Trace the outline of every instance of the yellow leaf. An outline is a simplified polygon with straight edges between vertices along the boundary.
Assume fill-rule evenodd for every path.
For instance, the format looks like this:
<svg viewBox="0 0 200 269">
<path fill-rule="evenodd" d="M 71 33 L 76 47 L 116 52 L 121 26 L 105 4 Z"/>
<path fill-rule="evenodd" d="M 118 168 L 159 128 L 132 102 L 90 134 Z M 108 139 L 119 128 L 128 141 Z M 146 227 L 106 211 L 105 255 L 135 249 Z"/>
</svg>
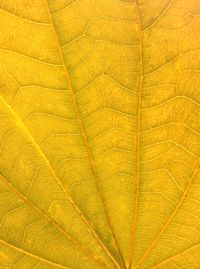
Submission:
<svg viewBox="0 0 200 269">
<path fill-rule="evenodd" d="M 200 268 L 200 175 L 199 170 L 200 138 L 200 4 L 199 0 L 33 0 L 0 0 L 0 268 L 5 269 L 95 269 L 151 269 L 155 268 L 174 269 L 179 268 L 190 269 Z"/>
</svg>

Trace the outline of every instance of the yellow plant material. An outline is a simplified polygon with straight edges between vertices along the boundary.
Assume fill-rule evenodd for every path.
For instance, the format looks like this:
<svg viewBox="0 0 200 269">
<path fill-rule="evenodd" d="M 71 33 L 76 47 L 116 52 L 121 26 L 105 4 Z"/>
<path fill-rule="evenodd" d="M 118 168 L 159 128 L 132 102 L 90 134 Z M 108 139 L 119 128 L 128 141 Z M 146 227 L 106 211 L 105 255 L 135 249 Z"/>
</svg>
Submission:
<svg viewBox="0 0 200 269">
<path fill-rule="evenodd" d="M 170 269 L 195 269 L 200 267 L 200 133 L 200 0 L 9 0 L 0 0 L 0 268 L 5 269 L 151 269 L 155 268 Z"/>
</svg>

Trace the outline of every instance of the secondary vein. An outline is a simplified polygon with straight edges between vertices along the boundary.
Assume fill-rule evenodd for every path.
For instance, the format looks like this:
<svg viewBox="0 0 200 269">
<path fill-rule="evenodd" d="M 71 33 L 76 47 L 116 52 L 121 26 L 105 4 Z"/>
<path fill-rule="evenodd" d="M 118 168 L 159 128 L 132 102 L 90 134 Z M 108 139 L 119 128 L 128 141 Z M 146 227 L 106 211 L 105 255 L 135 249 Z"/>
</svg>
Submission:
<svg viewBox="0 0 200 269">
<path fill-rule="evenodd" d="M 105 212 L 112 235 L 120 258 L 123 264 L 124 268 L 126 268 L 120 249 L 118 245 L 116 237 L 114 233 L 112 225 L 108 211 L 100 181 L 97 170 L 92 153 L 88 140 L 86 133 L 84 129 L 81 117 L 81 115 L 80 111 L 76 97 L 76 94 L 73 87 L 67 67 L 65 63 L 64 57 L 61 45 L 59 40 L 54 22 L 53 15 L 50 10 L 48 0 L 46 0 L 47 12 L 48 12 L 50 23 L 51 21 L 52 28 L 57 45 L 63 66 L 63 67 L 67 82 L 71 90 L 72 94 L 72 100 L 80 130 L 86 150 L 91 167 L 93 173 L 96 180 L 97 185 L 100 195 L 104 208 Z M 106 246 L 92 228 L 87 218 L 81 213 L 79 208 L 76 205 L 76 210 L 78 210 L 81 214 L 82 218 L 87 226 L 98 241 L 104 249 L 109 257 L 119 269 L 120 269 L 120 267 L 118 263 L 107 248 Z"/>
<path fill-rule="evenodd" d="M 57 268 L 64 269 L 72 269 L 70 268 L 57 263 L 51 261 L 34 254 L 24 250 L 5 241 L 1 239 L 0 238 L 0 243 L 1 243 L 6 246 L 11 248 L 30 257 L 38 260 L 41 262 L 41 261 L 49 265 L 54 266 Z"/>
<path fill-rule="evenodd" d="M 139 268 L 139 267 L 150 254 L 157 243 L 165 231 L 168 227 L 175 216 L 177 212 L 181 206 L 187 194 L 196 175 L 199 170 L 200 162 L 200 157 L 196 162 L 192 171 L 192 172 L 191 176 L 179 201 L 171 214 L 161 230 L 151 244 L 144 254 L 140 259 L 137 264 L 135 268 Z"/>
<path fill-rule="evenodd" d="M 74 243 L 79 247 L 91 257 L 101 264 L 103 263 L 98 259 L 99 258 L 94 257 L 92 253 L 84 248 L 81 244 L 68 233 L 56 222 L 50 217 L 41 209 L 26 197 L 17 189 L 3 177 L 5 182 L 13 189 L 14 189 L 16 193 L 21 196 L 21 198 L 38 211 L 49 221 L 63 234 Z M 29 132 L 24 124 L 14 111 L 4 99 L 1 95 L 0 97 L 0 101 L 1 99 L 4 105 L 5 105 L 16 120 L 21 128 L 22 128 L 27 136 L 31 141 L 41 156 L 47 166 L 50 170 L 52 174 L 63 191 L 67 194 L 66 190 L 62 188 L 64 188 L 61 183 L 47 159 L 45 155 L 41 150 L 39 146 L 32 136 Z M 68 199 L 70 200 L 70 198 L 68 195 Z"/>
<path fill-rule="evenodd" d="M 136 0 L 136 9 L 138 21 L 139 42 L 139 74 L 140 72 L 139 79 L 138 102 L 137 117 L 136 141 L 136 182 L 135 199 L 133 217 L 133 222 L 132 233 L 130 251 L 129 269 L 131 269 L 134 250 L 135 233 L 137 217 L 138 209 L 139 195 L 140 175 L 140 167 L 141 147 L 141 118 L 142 102 L 142 98 L 143 78 L 143 32 L 141 22 L 139 7 L 138 1 Z"/>
</svg>

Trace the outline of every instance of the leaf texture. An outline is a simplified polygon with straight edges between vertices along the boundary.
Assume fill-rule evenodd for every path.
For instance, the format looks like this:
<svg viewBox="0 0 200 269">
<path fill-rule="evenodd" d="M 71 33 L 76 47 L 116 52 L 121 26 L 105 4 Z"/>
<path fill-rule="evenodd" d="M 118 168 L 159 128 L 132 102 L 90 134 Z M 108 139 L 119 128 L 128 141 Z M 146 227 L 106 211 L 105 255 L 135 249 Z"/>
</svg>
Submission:
<svg viewBox="0 0 200 269">
<path fill-rule="evenodd" d="M 200 0 L 194 0 L 62 0 L 0 0 L 0 198 L 0 268 L 5 269 L 148 269 L 158 268 L 169 269 L 195 269 L 200 267 L 200 177 L 199 171 L 200 159 L 200 72 Z"/>
</svg>

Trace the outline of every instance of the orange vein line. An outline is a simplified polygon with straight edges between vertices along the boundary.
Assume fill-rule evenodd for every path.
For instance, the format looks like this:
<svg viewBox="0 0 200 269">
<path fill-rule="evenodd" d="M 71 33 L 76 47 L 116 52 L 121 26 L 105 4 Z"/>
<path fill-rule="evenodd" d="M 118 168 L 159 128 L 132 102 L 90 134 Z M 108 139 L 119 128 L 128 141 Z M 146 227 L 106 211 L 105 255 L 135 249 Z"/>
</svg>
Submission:
<svg viewBox="0 0 200 269">
<path fill-rule="evenodd" d="M 57 35 L 56 28 L 54 24 L 53 16 L 51 12 L 49 7 L 48 0 L 46 0 L 47 11 L 49 16 L 49 19 L 51 23 L 55 39 L 58 47 L 66 78 L 72 93 L 72 96 L 73 104 L 77 118 L 82 137 L 83 137 L 84 145 L 85 145 L 89 161 L 95 178 L 97 183 L 97 186 L 99 190 L 101 199 L 104 206 L 105 212 L 111 232 L 113 236 L 114 241 L 118 251 L 118 253 L 125 268 L 126 268 L 122 255 L 117 242 L 109 216 L 102 189 L 101 186 L 100 181 L 95 164 L 89 144 L 87 136 L 82 124 L 81 115 L 76 98 L 76 95 L 74 90 L 72 84 L 65 62 L 63 52 Z M 83 218 L 84 221 L 91 231 L 95 237 L 104 249 L 105 250 L 107 254 L 118 268 L 120 268 L 119 264 L 116 261 L 110 253 L 106 246 L 91 227 L 86 217 L 81 214 Z M 80 212 L 80 211 L 76 205 L 78 211 Z"/>
<path fill-rule="evenodd" d="M 182 251 L 170 257 L 169 258 L 158 263 L 153 265 L 150 269 L 155 269 L 164 264 L 185 253 L 186 253 L 191 250 L 195 249 L 195 248 L 200 246 L 200 243 L 196 244 L 196 245 Z"/>
<path fill-rule="evenodd" d="M 143 34 L 140 15 L 139 8 L 137 0 L 136 1 L 136 9 L 138 20 L 139 41 L 139 53 L 140 59 L 139 57 L 140 71 L 139 84 L 138 99 L 137 120 L 136 141 L 136 183 L 135 200 L 133 220 L 132 233 L 131 243 L 130 252 L 129 269 L 131 269 L 134 249 L 135 232 L 136 226 L 137 217 L 138 205 L 139 195 L 140 175 L 140 165 L 141 145 L 141 118 L 142 102 L 142 98 L 143 78 Z"/>
<path fill-rule="evenodd" d="M 7 242 L 1 239 L 0 238 L 0 243 L 1 243 L 19 252 L 24 254 L 43 262 L 52 266 L 52 265 L 58 267 L 56 268 L 67 269 L 71 269 L 71 268 L 64 266 L 63 266 L 60 264 L 53 262 L 41 257 L 34 254 L 26 251 Z"/>
<path fill-rule="evenodd" d="M 16 188 L 2 175 L 0 175 L 3 180 L 13 191 L 17 193 L 17 195 L 21 197 L 28 205 L 32 207 L 37 211 L 47 220 L 60 232 L 70 240 L 76 245 L 83 251 L 91 258 L 92 258 L 99 263 L 104 266 L 105 265 L 100 263 L 102 262 L 100 261 L 95 257 L 91 253 L 81 246 L 79 242 L 74 239 L 61 227 L 51 218 L 42 210 L 38 207 L 25 196 Z"/>
<path fill-rule="evenodd" d="M 194 178 L 196 175 L 199 169 L 200 162 L 200 158 L 199 158 L 194 166 L 194 168 L 192 172 L 192 174 L 185 189 L 181 198 L 174 209 L 172 213 L 163 227 L 157 236 L 144 254 L 140 259 L 136 265 L 136 268 L 140 268 L 139 267 L 149 255 L 150 254 L 152 250 L 155 246 L 171 222 L 176 214 L 178 210 L 181 206 L 190 188 Z"/>
<path fill-rule="evenodd" d="M 0 98 L 4 104 L 6 106 L 18 123 L 19 126 L 24 130 L 25 134 L 29 137 L 33 144 L 44 160 L 45 163 L 52 173 L 56 180 L 59 185 L 62 189 L 65 193 L 67 193 L 65 189 L 64 190 L 63 189 L 62 185 L 53 170 L 50 164 L 46 158 L 46 157 L 27 129 L 24 124 L 14 111 L 9 105 L 3 98 L 1 95 Z M 42 210 L 39 208 L 22 194 L 10 183 L 2 176 L 7 182 L 9 186 L 11 186 L 24 200 L 30 204 L 36 209 L 45 217 L 60 231 L 64 234 L 77 245 L 83 250 L 91 257 L 96 260 L 101 264 L 103 262 L 99 261 L 96 257 L 95 258 L 91 252 L 82 247 L 82 245 L 69 234 L 59 225 Z M 72 198 L 68 197 L 69 200 Z"/>
</svg>

